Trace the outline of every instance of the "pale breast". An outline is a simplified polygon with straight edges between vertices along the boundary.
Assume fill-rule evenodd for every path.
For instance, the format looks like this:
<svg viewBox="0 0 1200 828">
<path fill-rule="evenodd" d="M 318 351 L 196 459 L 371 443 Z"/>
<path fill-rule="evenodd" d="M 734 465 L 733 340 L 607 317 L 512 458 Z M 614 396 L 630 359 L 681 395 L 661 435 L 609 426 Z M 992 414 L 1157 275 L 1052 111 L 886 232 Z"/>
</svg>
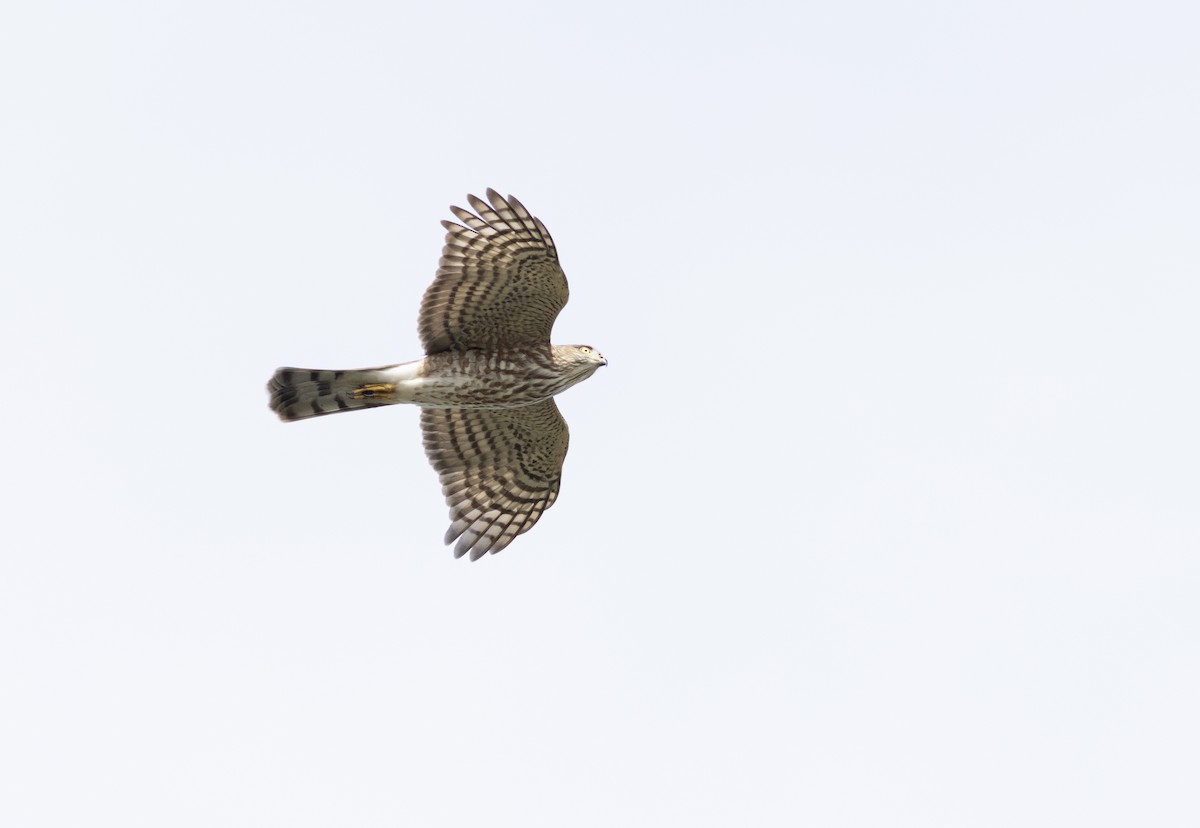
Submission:
<svg viewBox="0 0 1200 828">
<path fill-rule="evenodd" d="M 463 352 L 446 352 L 428 356 L 422 361 L 417 381 L 411 384 L 412 402 L 427 407 L 486 408 L 520 407 L 547 399 L 573 383 L 570 372 L 555 362 L 547 348 L 498 352 L 467 351 Z"/>
</svg>

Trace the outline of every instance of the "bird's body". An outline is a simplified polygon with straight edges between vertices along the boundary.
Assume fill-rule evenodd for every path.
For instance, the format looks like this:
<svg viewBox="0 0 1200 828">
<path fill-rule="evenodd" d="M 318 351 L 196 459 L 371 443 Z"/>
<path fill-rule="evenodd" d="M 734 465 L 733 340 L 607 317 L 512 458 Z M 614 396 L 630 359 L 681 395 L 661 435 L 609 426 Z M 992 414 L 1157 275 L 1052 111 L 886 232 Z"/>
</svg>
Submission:
<svg viewBox="0 0 1200 828">
<path fill-rule="evenodd" d="M 550 233 L 514 198 L 505 199 L 488 189 L 489 203 L 468 195 L 475 213 L 456 207 L 450 208 L 463 223 L 442 222 L 448 231 L 437 276 L 423 298 L 418 325 L 427 356 L 420 360 L 354 371 L 279 368 L 269 382 L 270 406 L 285 422 L 401 402 L 421 406 L 426 453 L 441 479 L 452 520 L 445 542 L 457 540 L 456 557 L 469 553 L 472 559 L 503 549 L 517 535 L 529 530 L 557 496 L 569 433 L 552 397 L 589 376 L 607 361 L 589 345 L 550 345 L 549 332 L 569 293 Z"/>
<path fill-rule="evenodd" d="M 518 408 L 545 400 L 590 376 L 602 364 L 591 360 L 580 362 L 571 358 L 580 346 L 555 346 L 546 349 L 528 348 L 493 351 L 442 352 L 415 361 L 374 368 L 336 371 L 280 367 L 270 382 L 271 408 L 287 421 L 355 409 L 400 403 L 437 408 Z"/>
</svg>

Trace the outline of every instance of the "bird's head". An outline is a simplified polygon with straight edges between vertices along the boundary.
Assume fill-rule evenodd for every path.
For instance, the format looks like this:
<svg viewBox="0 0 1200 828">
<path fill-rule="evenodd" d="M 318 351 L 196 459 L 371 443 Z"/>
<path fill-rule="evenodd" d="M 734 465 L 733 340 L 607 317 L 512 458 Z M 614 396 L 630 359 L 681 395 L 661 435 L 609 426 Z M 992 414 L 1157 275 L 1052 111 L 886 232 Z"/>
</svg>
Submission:
<svg viewBox="0 0 1200 828">
<path fill-rule="evenodd" d="M 562 345 L 553 347 L 555 360 L 561 368 L 565 377 L 569 378 L 567 387 L 588 378 L 601 366 L 607 365 L 607 360 L 594 347 L 587 345 Z"/>
</svg>

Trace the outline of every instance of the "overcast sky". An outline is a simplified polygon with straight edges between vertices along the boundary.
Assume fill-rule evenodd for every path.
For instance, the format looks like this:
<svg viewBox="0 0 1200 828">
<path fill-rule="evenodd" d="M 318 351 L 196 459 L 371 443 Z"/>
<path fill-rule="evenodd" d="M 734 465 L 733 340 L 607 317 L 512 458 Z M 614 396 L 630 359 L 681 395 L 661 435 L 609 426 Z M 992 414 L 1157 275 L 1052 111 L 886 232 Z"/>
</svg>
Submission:
<svg viewBox="0 0 1200 828">
<path fill-rule="evenodd" d="M 0 823 L 13 826 L 1091 826 L 1200 824 L 1200 437 L 1200 107 L 1199 13 L 1187 2 L 293 3 L 9 3 L 0 16 L 0 342 L 5 356 L 0 544 Z M 436 268 L 447 207 L 489 187 L 518 196 L 552 231 L 573 290 L 554 340 L 595 344 L 611 364 L 558 399 L 573 435 L 560 499 L 535 528 L 502 553 L 470 564 L 441 545 L 448 512 L 422 450 L 416 408 L 394 407 L 283 425 L 268 410 L 264 384 L 277 365 L 348 369 L 418 358 L 417 305 Z"/>
</svg>

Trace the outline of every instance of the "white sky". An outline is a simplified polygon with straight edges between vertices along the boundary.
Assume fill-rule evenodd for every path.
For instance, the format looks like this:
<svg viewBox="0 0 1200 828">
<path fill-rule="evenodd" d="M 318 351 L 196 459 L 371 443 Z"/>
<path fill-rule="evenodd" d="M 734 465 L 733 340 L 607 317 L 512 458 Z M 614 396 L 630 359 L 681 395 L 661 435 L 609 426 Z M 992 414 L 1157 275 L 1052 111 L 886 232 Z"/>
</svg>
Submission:
<svg viewBox="0 0 1200 828">
<path fill-rule="evenodd" d="M 0 579 L 0 823 L 13 826 L 1019 826 L 1200 825 L 1200 438 L 1200 241 L 1200 14 L 1193 3 L 1038 2 L 968 3 L 10 3 L 0 13 L 0 343 L 6 355 Z M 573 436 L 560 502 L 506 552 L 470 565 L 441 546 L 447 512 L 421 448 L 416 409 L 392 408 L 283 426 L 267 411 L 264 383 L 277 365 L 346 369 L 418 358 L 417 304 L 435 269 L 447 206 L 489 186 L 519 196 L 554 233 L 573 291 L 554 338 L 599 346 L 611 365 L 559 399 Z"/>
</svg>

